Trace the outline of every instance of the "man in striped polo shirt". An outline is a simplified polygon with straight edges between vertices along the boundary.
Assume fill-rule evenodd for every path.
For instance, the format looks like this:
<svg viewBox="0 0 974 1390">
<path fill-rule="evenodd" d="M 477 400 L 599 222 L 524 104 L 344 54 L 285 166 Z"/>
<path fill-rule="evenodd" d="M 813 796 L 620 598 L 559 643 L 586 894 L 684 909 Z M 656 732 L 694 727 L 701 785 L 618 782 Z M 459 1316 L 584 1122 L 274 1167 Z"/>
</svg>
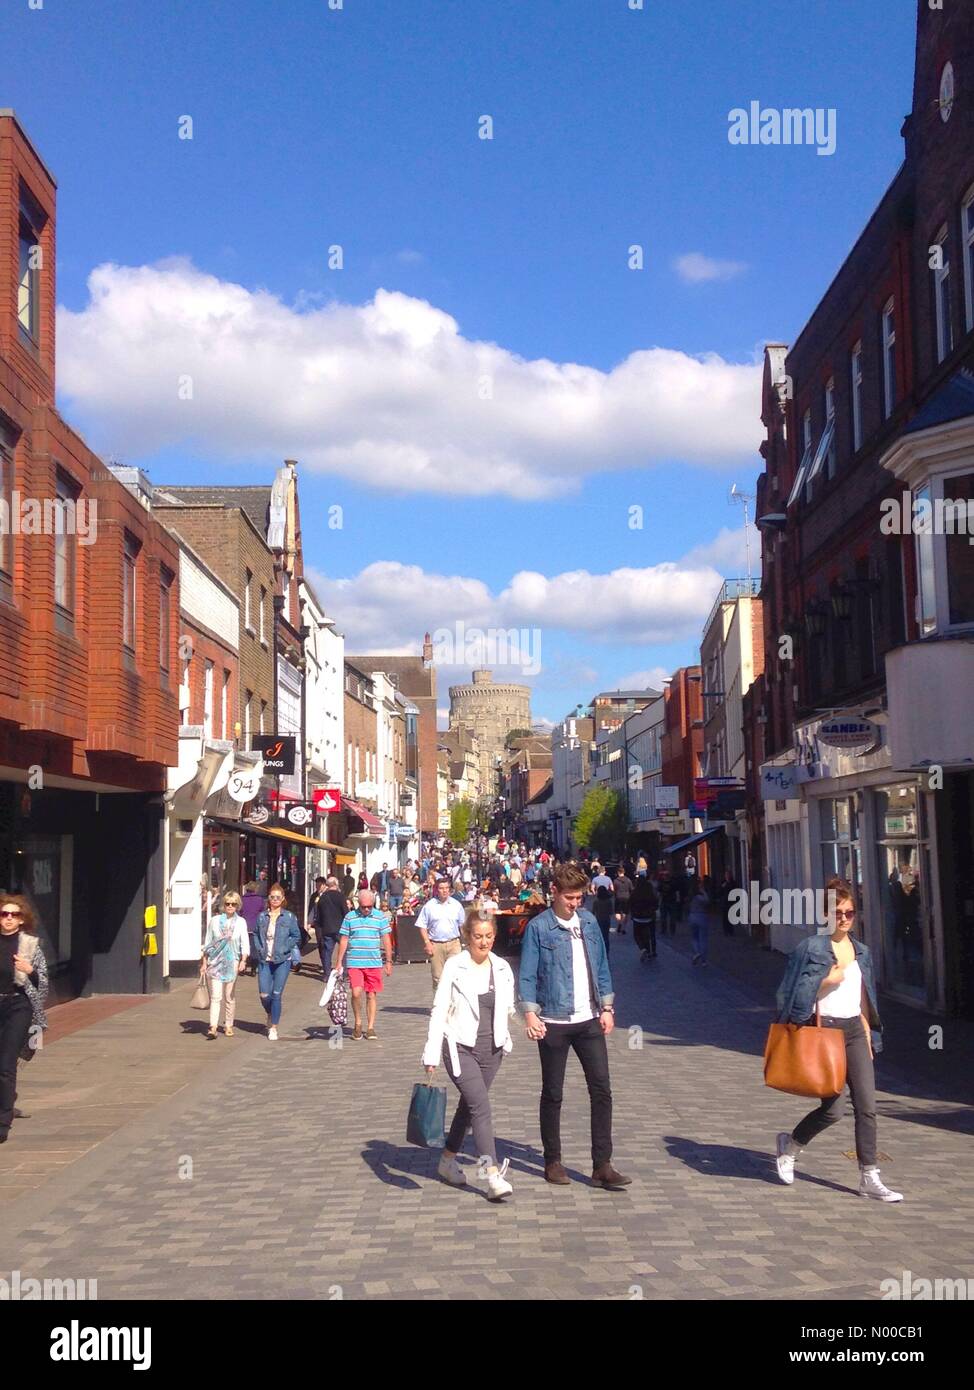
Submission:
<svg viewBox="0 0 974 1390">
<path fill-rule="evenodd" d="M 354 1018 L 353 1040 L 376 1040 L 375 1024 L 377 1003 L 376 995 L 383 989 L 382 973 L 383 957 L 387 976 L 392 974 L 391 930 L 388 916 L 374 908 L 374 893 L 369 889 L 361 889 L 357 896 L 358 907 L 345 916 L 339 933 L 339 951 L 335 969 L 341 971 L 347 965 Z M 366 1001 L 366 1032 L 362 1027 L 362 1007 L 363 993 Z"/>
</svg>

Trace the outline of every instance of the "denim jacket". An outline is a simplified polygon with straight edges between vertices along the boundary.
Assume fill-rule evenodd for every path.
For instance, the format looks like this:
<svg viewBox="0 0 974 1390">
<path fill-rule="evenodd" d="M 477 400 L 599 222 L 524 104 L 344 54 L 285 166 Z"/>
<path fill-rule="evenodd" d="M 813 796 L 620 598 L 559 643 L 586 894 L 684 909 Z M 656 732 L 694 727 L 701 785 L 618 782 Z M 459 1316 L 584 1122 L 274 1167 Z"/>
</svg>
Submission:
<svg viewBox="0 0 974 1390">
<path fill-rule="evenodd" d="M 820 986 L 836 960 L 829 935 L 814 935 L 803 939 L 787 959 L 785 973 L 777 994 L 777 1018 L 779 1022 L 803 1023 L 814 1014 Z M 865 987 L 867 1006 L 866 1013 L 872 1032 L 873 1051 L 879 1053 L 882 1049 L 882 1025 L 879 1014 L 873 964 L 869 947 L 850 935 Z"/>
<path fill-rule="evenodd" d="M 528 921 L 522 945 L 519 975 L 519 990 L 522 1010 L 554 1019 L 568 1019 L 573 1011 L 574 995 L 571 934 L 559 925 L 554 909 L 550 908 Z M 578 912 L 583 944 L 600 1006 L 611 1007 L 614 997 L 604 941 L 601 930 L 594 916 L 583 909 Z"/>
<path fill-rule="evenodd" d="M 271 960 L 273 964 L 279 964 L 289 957 L 293 948 L 301 946 L 301 934 L 295 914 L 284 908 L 278 917 Z M 265 962 L 267 955 L 267 933 L 269 925 L 269 912 L 265 910 L 258 916 L 254 935 L 257 962 Z"/>
</svg>

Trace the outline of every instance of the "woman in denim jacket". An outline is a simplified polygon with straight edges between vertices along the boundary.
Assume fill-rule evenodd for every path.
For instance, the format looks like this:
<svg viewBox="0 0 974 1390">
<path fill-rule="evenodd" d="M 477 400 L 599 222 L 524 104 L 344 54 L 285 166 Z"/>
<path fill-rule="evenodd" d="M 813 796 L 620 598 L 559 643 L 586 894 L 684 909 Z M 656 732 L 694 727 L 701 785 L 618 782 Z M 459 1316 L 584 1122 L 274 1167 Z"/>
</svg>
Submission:
<svg viewBox="0 0 974 1390">
<path fill-rule="evenodd" d="M 784 978 L 777 996 L 778 1022 L 801 1024 L 813 1023 L 817 1004 L 823 1026 L 838 1028 L 843 1032 L 846 1050 L 848 1085 L 854 1111 L 856 1148 L 860 1169 L 859 1195 L 887 1202 L 903 1201 L 903 1196 L 883 1185 L 877 1164 L 877 1139 L 874 1054 L 881 1050 L 882 1036 L 871 955 L 867 946 L 851 937 L 857 916 L 852 887 L 845 879 L 832 878 L 826 888 L 835 895 L 832 936 L 811 936 L 802 941 L 788 959 Z M 777 1137 L 777 1170 L 782 1183 L 793 1184 L 795 1159 L 815 1136 L 841 1119 L 844 1111 L 844 1093 L 823 1099 L 790 1134 L 782 1131 Z"/>
<path fill-rule="evenodd" d="M 258 971 L 258 991 L 261 1002 L 267 1014 L 268 1040 L 278 1040 L 277 1026 L 281 1015 L 283 991 L 291 972 L 291 953 L 295 947 L 300 947 L 301 935 L 297 919 L 286 907 L 285 889 L 276 882 L 268 891 L 268 909 L 261 913 L 257 920 L 255 937 Z"/>
</svg>

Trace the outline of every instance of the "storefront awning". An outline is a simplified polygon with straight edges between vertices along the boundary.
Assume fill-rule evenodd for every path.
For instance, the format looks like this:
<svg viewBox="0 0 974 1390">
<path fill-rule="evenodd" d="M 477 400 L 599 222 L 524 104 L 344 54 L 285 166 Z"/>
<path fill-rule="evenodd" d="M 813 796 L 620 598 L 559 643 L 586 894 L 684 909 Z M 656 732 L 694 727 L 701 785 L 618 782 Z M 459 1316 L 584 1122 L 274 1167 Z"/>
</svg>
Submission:
<svg viewBox="0 0 974 1390">
<path fill-rule="evenodd" d="M 384 823 L 365 807 L 343 794 L 342 799 L 342 809 L 362 820 L 366 832 L 385 837 L 386 829 Z"/>
<path fill-rule="evenodd" d="M 684 839 L 673 845 L 664 848 L 664 853 L 672 853 L 695 845 L 725 831 L 724 825 L 713 827 Z"/>
<path fill-rule="evenodd" d="M 307 836 L 286 829 L 266 826 L 255 826 L 244 820 L 236 821 L 220 817 L 207 817 L 207 822 L 225 829 L 254 834 L 258 836 L 297 843 L 309 848 L 316 848 L 331 851 L 338 851 L 341 847 L 330 842 Z"/>
</svg>

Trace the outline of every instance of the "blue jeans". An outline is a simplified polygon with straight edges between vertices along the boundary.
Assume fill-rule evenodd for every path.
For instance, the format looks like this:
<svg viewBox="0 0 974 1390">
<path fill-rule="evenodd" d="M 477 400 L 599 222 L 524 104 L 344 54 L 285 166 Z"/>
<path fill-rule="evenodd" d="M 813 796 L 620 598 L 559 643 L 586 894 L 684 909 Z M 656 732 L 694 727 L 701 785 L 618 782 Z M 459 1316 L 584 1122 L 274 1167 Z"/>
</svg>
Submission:
<svg viewBox="0 0 974 1390">
<path fill-rule="evenodd" d="M 334 952 L 340 942 L 337 934 L 332 935 L 316 932 L 318 950 L 325 979 L 329 975 Z"/>
<path fill-rule="evenodd" d="M 694 953 L 706 960 L 709 935 L 709 922 L 693 919 L 692 924 L 692 934 Z"/>
<path fill-rule="evenodd" d="M 402 895 L 389 895 L 389 907 L 391 911 L 395 912 L 400 909 L 402 902 Z"/>
<path fill-rule="evenodd" d="M 291 971 L 291 961 L 289 956 L 284 960 L 276 964 L 263 960 L 258 963 L 258 992 L 262 1005 L 270 1014 L 270 1026 L 276 1026 L 280 1020 L 282 1007 L 282 995 Z"/>
</svg>

